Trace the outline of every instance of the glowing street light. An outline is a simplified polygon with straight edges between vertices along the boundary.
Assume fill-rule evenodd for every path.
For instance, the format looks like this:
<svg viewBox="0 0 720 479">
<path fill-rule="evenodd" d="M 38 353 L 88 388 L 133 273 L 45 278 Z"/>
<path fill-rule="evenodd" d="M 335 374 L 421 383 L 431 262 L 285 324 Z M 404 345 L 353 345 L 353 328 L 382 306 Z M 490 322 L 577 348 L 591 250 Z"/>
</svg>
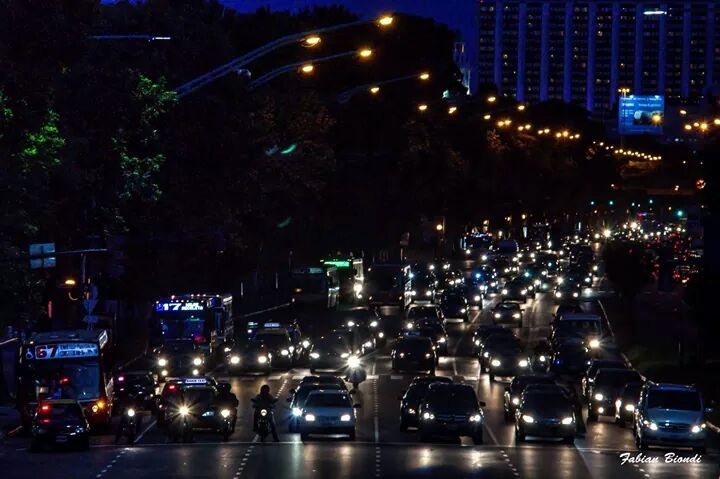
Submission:
<svg viewBox="0 0 720 479">
<path fill-rule="evenodd" d="M 358 53 L 361 58 L 369 58 L 371 55 L 372 57 L 373 52 L 372 50 L 368 48 L 360 49 Z"/>
<path fill-rule="evenodd" d="M 455 106 L 450 106 L 448 109 L 448 114 L 452 114 L 456 113 L 457 109 L 457 107 Z"/>
<path fill-rule="evenodd" d="M 309 74 L 313 72 L 315 68 L 313 64 L 306 64 L 300 67 L 301 72 L 305 74 Z"/>
<path fill-rule="evenodd" d="M 64 281 L 64 285 L 70 287 L 72 287 L 76 285 L 77 284 L 75 279 L 71 278 L 69 278 Z"/>
<path fill-rule="evenodd" d="M 308 47 L 312 47 L 316 46 L 321 43 L 322 40 L 320 36 L 314 35 L 310 35 L 303 40 L 303 44 Z"/>
<path fill-rule="evenodd" d="M 489 103 L 493 103 L 498 99 L 494 96 L 490 96 L 487 98 L 487 102 Z"/>
<path fill-rule="evenodd" d="M 437 225 L 436 223 L 435 229 L 438 231 L 443 231 L 444 228 L 442 223 L 438 223 Z"/>
<path fill-rule="evenodd" d="M 652 115 L 651 118 L 652 123 L 657 124 L 661 123 L 662 121 L 662 117 L 660 114 L 656 113 Z"/>
<path fill-rule="evenodd" d="M 377 23 L 381 26 L 386 27 L 392 25 L 394 20 L 393 16 L 389 15 L 382 15 L 377 21 Z"/>
<path fill-rule="evenodd" d="M 489 120 L 491 119 L 491 115 L 489 114 L 485 114 L 483 117 L 484 120 Z"/>
<path fill-rule="evenodd" d="M 420 112 L 423 112 L 427 110 L 428 109 L 428 105 L 423 103 L 424 104 L 419 104 L 417 108 Z"/>
<path fill-rule="evenodd" d="M 380 90 L 380 87 L 378 86 L 374 86 L 369 89 L 369 92 L 374 95 L 378 94 Z"/>
<path fill-rule="evenodd" d="M 525 105 L 521 104 L 517 106 L 517 110 L 520 111 L 524 111 L 526 109 Z"/>
<path fill-rule="evenodd" d="M 699 127 L 701 131 L 706 131 L 708 128 L 708 124 L 704 122 L 700 124 Z"/>
<path fill-rule="evenodd" d="M 430 74 L 427 72 L 423 72 L 419 75 L 419 79 L 425 81 L 429 80 L 430 78 Z"/>
</svg>

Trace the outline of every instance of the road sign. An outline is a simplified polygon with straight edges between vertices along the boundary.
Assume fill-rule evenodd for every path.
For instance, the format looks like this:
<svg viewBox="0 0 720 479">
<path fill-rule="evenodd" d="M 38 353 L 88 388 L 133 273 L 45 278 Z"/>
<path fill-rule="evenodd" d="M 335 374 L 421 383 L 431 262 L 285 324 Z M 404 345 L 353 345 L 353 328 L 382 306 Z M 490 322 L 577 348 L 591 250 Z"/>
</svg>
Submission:
<svg viewBox="0 0 720 479">
<path fill-rule="evenodd" d="M 97 324 L 98 322 L 98 316 L 90 315 L 86 315 L 83 319 L 84 322 L 88 324 Z"/>
<path fill-rule="evenodd" d="M 89 299 L 83 301 L 83 306 L 85 310 L 88 314 L 92 312 L 98 301 L 97 299 Z"/>
<path fill-rule="evenodd" d="M 29 248 L 30 264 L 30 269 L 52 268 L 56 266 L 56 259 L 53 253 L 55 253 L 55 243 L 38 243 L 36 244 L 30 244 Z"/>
</svg>

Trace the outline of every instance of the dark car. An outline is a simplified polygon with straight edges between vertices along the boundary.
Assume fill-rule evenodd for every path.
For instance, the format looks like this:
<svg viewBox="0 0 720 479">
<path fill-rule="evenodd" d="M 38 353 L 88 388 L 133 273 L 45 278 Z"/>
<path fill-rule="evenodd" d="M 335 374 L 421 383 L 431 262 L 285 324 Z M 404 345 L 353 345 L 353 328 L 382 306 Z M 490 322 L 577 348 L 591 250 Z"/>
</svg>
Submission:
<svg viewBox="0 0 720 479">
<path fill-rule="evenodd" d="M 483 436 L 484 415 L 481 407 L 485 406 L 484 402 L 478 402 L 474 389 L 470 386 L 462 384 L 432 383 L 420 404 L 418 433 L 420 442 L 424 442 L 435 436 L 455 437 L 464 436 L 470 436 L 475 444 L 482 444 Z"/>
<path fill-rule="evenodd" d="M 528 436 L 551 437 L 561 437 L 567 443 L 573 443 L 576 430 L 576 420 L 573 405 L 565 392 L 559 387 L 527 387 L 521 396 L 515 414 L 515 436 L 518 443 L 525 441 Z"/>
<path fill-rule="evenodd" d="M 513 335 L 501 334 L 493 334 L 486 339 L 480 352 L 479 357 L 481 372 L 485 372 L 490 362 L 490 358 L 499 350 L 511 348 L 521 348 L 522 346 L 520 340 Z"/>
<path fill-rule="evenodd" d="M 460 318 L 464 321 L 467 322 L 469 318 L 469 314 L 468 310 L 469 308 L 467 300 L 463 294 L 454 289 L 450 289 L 442 293 L 440 300 L 440 304 L 443 314 L 446 318 Z"/>
<path fill-rule="evenodd" d="M 526 374 L 532 371 L 530 360 L 528 356 L 519 344 L 512 342 L 503 342 L 493 349 L 490 355 L 489 360 L 486 364 L 486 369 L 488 373 L 490 382 L 494 382 L 496 377 L 513 377 L 519 374 Z"/>
<path fill-rule="evenodd" d="M 412 293 L 412 302 L 434 302 L 438 280 L 432 271 L 413 271 L 413 277 L 411 281 Z"/>
<path fill-rule="evenodd" d="M 438 321 L 443 321 L 444 317 L 440 307 L 435 305 L 425 306 L 412 305 L 408 310 L 406 314 L 407 324 L 412 324 L 415 320 L 428 318 L 430 319 L 434 319 Z"/>
<path fill-rule="evenodd" d="M 396 342 L 395 346 L 391 352 L 392 366 L 392 371 L 429 371 L 430 374 L 434 374 L 436 365 L 438 361 L 434 347 L 431 340 L 426 337 L 413 337 L 401 336 Z"/>
<path fill-rule="evenodd" d="M 478 355 L 488 337 L 494 334 L 503 335 L 514 336 L 513 331 L 509 328 L 497 325 L 481 325 L 473 334 L 472 345 L 473 343 L 473 352 Z"/>
<path fill-rule="evenodd" d="M 310 393 L 317 390 L 345 390 L 347 389 L 337 384 L 316 382 L 307 382 L 299 385 L 297 389 L 290 390 L 290 395 L 287 399 L 291 414 L 288 423 L 288 432 L 293 433 L 299 432 L 299 425 L 305 403 Z"/>
<path fill-rule="evenodd" d="M 596 421 L 599 416 L 615 416 L 615 404 L 625 386 L 629 383 L 641 382 L 642 378 L 638 372 L 634 370 L 623 368 L 602 368 L 597 370 L 592 385 L 589 390 L 588 407 L 588 421 Z"/>
<path fill-rule="evenodd" d="M 526 282 L 519 278 L 515 278 L 505 283 L 501 291 L 503 301 L 516 301 L 524 303 L 526 301 L 528 292 Z"/>
<path fill-rule="evenodd" d="M 359 326 L 363 326 L 368 328 L 374 338 L 376 345 L 384 345 L 387 339 L 383 321 L 375 309 L 367 308 L 353 308 L 344 313 L 345 320 L 345 325 L 348 325 L 352 322 Z"/>
<path fill-rule="evenodd" d="M 593 359 L 587 369 L 581 380 L 581 389 L 584 398 L 589 399 L 589 392 L 593 382 L 595 375 L 600 368 L 629 368 L 624 360 L 594 359 Z"/>
<path fill-rule="evenodd" d="M 271 372 L 273 363 L 273 355 L 268 349 L 262 341 L 253 340 L 241 346 L 234 346 L 226 356 L 226 365 L 230 374 L 257 372 L 268 374 Z"/>
<path fill-rule="evenodd" d="M 577 301 L 581 298 L 581 292 L 582 284 L 569 278 L 563 278 L 562 282 L 555 287 L 554 292 L 554 298 L 555 304 L 567 303 L 570 302 L 570 304 Z"/>
<path fill-rule="evenodd" d="M 368 328 L 358 325 L 354 325 L 335 329 L 330 334 L 341 336 L 350 347 L 354 355 L 358 356 L 362 356 L 368 352 L 372 351 L 375 347 L 374 339 Z"/>
<path fill-rule="evenodd" d="M 533 346 L 531 357 L 532 366 L 535 371 L 540 371 L 545 372 L 548 370 L 552 354 L 552 348 L 548 340 L 541 340 Z"/>
<path fill-rule="evenodd" d="M 555 347 L 549 370 L 552 374 L 579 376 L 586 370 L 590 362 L 590 357 L 588 349 L 583 344 L 569 343 L 567 344 L 560 344 Z"/>
<path fill-rule="evenodd" d="M 457 286 L 454 290 L 459 294 L 461 294 L 466 300 L 469 307 L 476 307 L 482 310 L 483 304 L 482 299 L 483 295 L 480 284 L 475 284 L 472 278 L 465 279 L 465 284 Z"/>
<path fill-rule="evenodd" d="M 292 368 L 295 363 L 297 355 L 301 352 L 296 348 L 287 329 L 283 328 L 268 328 L 258 330 L 252 338 L 255 341 L 261 341 L 272 356 L 272 364 L 274 368 L 279 368 L 288 369 Z"/>
<path fill-rule="evenodd" d="M 329 335 L 321 337 L 313 344 L 309 355 L 310 359 L 310 371 L 312 375 L 318 370 L 326 370 L 337 371 L 342 370 L 347 366 L 348 358 L 354 353 L 343 337 L 339 335 Z"/>
<path fill-rule="evenodd" d="M 493 322 L 496 324 L 501 323 L 506 323 L 517 324 L 518 326 L 522 326 L 522 317 L 523 311 L 517 303 L 507 302 L 501 302 L 494 307 L 492 311 Z"/>
<path fill-rule="evenodd" d="M 404 332 L 403 336 L 422 336 L 430 338 L 435 348 L 437 356 L 446 356 L 448 353 L 448 334 L 443 324 L 433 320 L 418 320 L 412 329 Z"/>
<path fill-rule="evenodd" d="M 425 376 L 421 377 L 416 377 L 405 392 L 398 398 L 400 401 L 400 431 L 405 432 L 410 427 L 417 427 L 419 423 L 419 415 L 418 413 L 421 402 L 424 398 L 430 385 L 437 382 L 452 383 L 452 379 L 448 377 L 434 376 Z"/>
<path fill-rule="evenodd" d="M 89 449 L 89 442 L 90 426 L 79 403 L 75 400 L 59 399 L 42 401 L 37 408 L 32 425 L 31 451 L 38 451 L 44 446 L 56 445 L 61 446 L 73 446 L 82 450 Z"/>
<path fill-rule="evenodd" d="M 446 269 L 444 264 L 442 272 L 435 272 L 438 279 L 438 285 L 436 289 L 436 293 L 441 293 L 448 289 L 452 289 L 457 285 L 462 283 L 463 279 L 463 275 L 459 272 L 454 270 Z"/>
<path fill-rule="evenodd" d="M 504 416 L 505 420 L 510 421 L 514 420 L 516 407 L 519 405 L 521 396 L 524 390 L 527 386 L 540 384 L 555 385 L 555 381 L 551 376 L 531 375 L 521 375 L 513 378 L 511 384 L 505 388 L 504 397 Z"/>
<path fill-rule="evenodd" d="M 330 384 L 338 386 L 341 389 L 347 390 L 347 386 L 342 378 L 338 376 L 327 374 L 323 374 L 319 375 L 315 375 L 305 376 L 301 380 L 299 385 L 310 384 Z M 292 393 L 292 389 L 289 391 Z"/>
<path fill-rule="evenodd" d="M 633 423 L 634 418 L 634 412 L 637 406 L 641 390 L 643 386 L 644 382 L 634 382 L 626 385 L 621 392 L 619 397 L 616 402 L 615 413 L 615 421 L 623 428 L 627 422 Z"/>
<path fill-rule="evenodd" d="M 134 408 L 152 410 L 155 405 L 155 391 L 157 383 L 151 371 L 122 371 L 115 374 L 113 380 L 114 387 L 113 394 L 113 404 L 119 411 L 125 405 L 132 405 Z"/>
<path fill-rule="evenodd" d="M 156 372 L 159 378 L 163 380 L 167 377 L 192 376 L 202 376 L 206 368 L 205 354 L 193 340 L 170 340 L 165 342 L 153 351 L 156 358 Z"/>
</svg>

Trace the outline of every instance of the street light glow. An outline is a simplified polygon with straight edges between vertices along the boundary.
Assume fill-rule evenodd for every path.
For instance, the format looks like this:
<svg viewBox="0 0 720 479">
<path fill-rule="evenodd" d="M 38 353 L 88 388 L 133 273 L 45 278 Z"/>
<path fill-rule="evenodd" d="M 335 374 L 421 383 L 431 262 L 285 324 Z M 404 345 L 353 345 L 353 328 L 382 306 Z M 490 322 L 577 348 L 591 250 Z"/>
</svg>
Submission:
<svg viewBox="0 0 720 479">
<path fill-rule="evenodd" d="M 438 231 L 442 231 L 444 229 L 443 224 L 439 223 L 437 224 L 436 225 L 436 230 Z"/>
<path fill-rule="evenodd" d="M 483 117 L 484 120 L 489 120 L 491 119 L 491 115 L 489 114 L 485 114 Z"/>
<path fill-rule="evenodd" d="M 394 21 L 394 17 L 390 15 L 383 15 L 378 19 L 377 23 L 381 26 L 386 27 L 392 25 Z"/>
<path fill-rule="evenodd" d="M 378 86 L 374 86 L 369 89 L 369 90 L 371 94 L 375 95 L 379 93 L 380 89 L 380 87 Z"/>
<path fill-rule="evenodd" d="M 519 104 L 517 108 L 518 110 L 519 111 L 524 111 L 526 107 L 525 106 L 525 105 L 520 104 L 520 106 Z"/>
<path fill-rule="evenodd" d="M 428 105 L 426 104 L 421 104 L 417 107 L 419 111 L 423 112 L 427 110 L 428 109 Z"/>
<path fill-rule="evenodd" d="M 498 99 L 494 96 L 489 96 L 487 99 L 488 103 L 493 103 Z"/>
<path fill-rule="evenodd" d="M 457 107 L 455 106 L 450 106 L 448 109 L 448 113 L 452 115 L 452 114 L 456 113 L 457 109 Z"/>
<path fill-rule="evenodd" d="M 312 47 L 317 45 L 321 42 L 321 38 L 316 35 L 312 35 L 307 37 L 303 40 L 303 43 L 307 46 Z"/>
<path fill-rule="evenodd" d="M 430 76 L 431 75 L 427 72 L 423 72 L 419 75 L 419 79 L 425 81 L 429 80 Z"/>
<path fill-rule="evenodd" d="M 365 49 L 362 49 L 358 52 L 361 58 L 370 58 L 368 57 L 372 56 L 373 52 L 372 50 L 368 48 L 363 48 Z"/>
<path fill-rule="evenodd" d="M 69 278 L 65 280 L 64 283 L 65 286 L 75 286 L 76 284 L 76 280 L 71 278 Z"/>
<path fill-rule="evenodd" d="M 310 64 L 306 64 L 301 67 L 301 72 L 307 74 L 312 73 L 314 70 L 314 65 Z"/>
<path fill-rule="evenodd" d="M 662 118 L 660 114 L 656 113 L 652 115 L 651 119 L 653 123 L 658 124 L 662 121 Z"/>
</svg>

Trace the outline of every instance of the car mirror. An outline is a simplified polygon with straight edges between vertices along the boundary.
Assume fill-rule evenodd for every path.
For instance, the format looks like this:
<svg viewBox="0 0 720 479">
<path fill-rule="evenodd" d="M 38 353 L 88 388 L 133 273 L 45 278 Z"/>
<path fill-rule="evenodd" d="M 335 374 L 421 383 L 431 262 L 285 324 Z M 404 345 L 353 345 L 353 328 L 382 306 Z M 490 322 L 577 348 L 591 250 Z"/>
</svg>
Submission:
<svg viewBox="0 0 720 479">
<path fill-rule="evenodd" d="M 482 401 L 479 401 L 479 405 L 480 407 L 484 407 L 486 406 L 486 402 Z"/>
<path fill-rule="evenodd" d="M 710 406 L 705 408 L 705 413 L 708 414 L 712 414 L 714 412 L 715 408 L 712 406 Z"/>
<path fill-rule="evenodd" d="M 353 404 L 353 408 L 355 409 L 359 409 L 363 407 L 362 406 L 361 404 Z"/>
</svg>

